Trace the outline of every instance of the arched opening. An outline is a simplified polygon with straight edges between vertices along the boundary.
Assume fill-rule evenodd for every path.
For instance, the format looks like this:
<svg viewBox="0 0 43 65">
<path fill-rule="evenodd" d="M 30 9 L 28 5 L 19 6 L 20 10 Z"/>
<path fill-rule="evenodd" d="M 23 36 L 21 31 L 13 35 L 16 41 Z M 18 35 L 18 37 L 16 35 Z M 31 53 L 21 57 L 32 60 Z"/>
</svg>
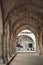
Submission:
<svg viewBox="0 0 43 65">
<path fill-rule="evenodd" d="M 17 52 L 36 52 L 36 38 L 33 32 L 27 29 L 23 30 L 22 31 L 18 33 L 16 41 L 16 48 Z"/>
</svg>

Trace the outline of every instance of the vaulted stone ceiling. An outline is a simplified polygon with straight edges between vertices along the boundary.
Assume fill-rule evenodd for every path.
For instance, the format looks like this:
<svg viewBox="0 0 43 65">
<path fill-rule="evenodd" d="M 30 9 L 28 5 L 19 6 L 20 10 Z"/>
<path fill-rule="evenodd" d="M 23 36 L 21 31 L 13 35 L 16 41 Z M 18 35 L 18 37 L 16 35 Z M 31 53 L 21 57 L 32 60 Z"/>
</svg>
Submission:
<svg viewBox="0 0 43 65">
<path fill-rule="evenodd" d="M 4 20 L 5 22 L 8 18 L 10 21 L 12 29 L 15 28 L 17 28 L 17 29 L 21 26 L 26 24 L 27 26 L 27 24 L 35 28 L 36 30 L 36 28 L 40 29 L 43 28 L 43 0 L 2 0 L 2 3 L 3 11 Z M 15 26 L 16 27 L 14 27 L 14 26 Z"/>
</svg>

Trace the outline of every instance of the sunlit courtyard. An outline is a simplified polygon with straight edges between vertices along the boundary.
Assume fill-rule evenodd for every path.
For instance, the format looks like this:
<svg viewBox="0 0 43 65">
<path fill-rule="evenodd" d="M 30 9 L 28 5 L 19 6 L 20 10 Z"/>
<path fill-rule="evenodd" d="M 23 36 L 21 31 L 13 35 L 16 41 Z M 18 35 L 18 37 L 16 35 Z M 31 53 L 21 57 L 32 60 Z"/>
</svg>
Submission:
<svg viewBox="0 0 43 65">
<path fill-rule="evenodd" d="M 29 30 L 22 30 L 17 36 L 16 45 L 17 43 L 17 52 L 36 52 L 36 38 L 33 32 Z"/>
</svg>

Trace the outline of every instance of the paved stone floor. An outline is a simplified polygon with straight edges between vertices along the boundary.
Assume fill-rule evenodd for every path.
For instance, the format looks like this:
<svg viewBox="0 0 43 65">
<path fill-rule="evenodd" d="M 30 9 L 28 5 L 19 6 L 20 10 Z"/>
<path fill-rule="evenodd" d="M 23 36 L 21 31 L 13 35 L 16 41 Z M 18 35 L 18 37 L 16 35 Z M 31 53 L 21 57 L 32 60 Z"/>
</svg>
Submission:
<svg viewBox="0 0 43 65">
<path fill-rule="evenodd" d="M 43 65 L 43 56 L 34 55 L 24 54 L 18 54 L 10 64 L 11 65 Z"/>
</svg>

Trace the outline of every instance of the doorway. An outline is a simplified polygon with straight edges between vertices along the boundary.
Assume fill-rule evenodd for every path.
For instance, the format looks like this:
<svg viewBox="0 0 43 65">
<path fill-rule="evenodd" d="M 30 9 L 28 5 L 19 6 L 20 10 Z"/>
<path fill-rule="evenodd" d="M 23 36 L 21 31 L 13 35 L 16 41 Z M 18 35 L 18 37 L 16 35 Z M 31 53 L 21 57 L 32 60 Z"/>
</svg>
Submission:
<svg viewBox="0 0 43 65">
<path fill-rule="evenodd" d="M 36 39 L 34 33 L 32 31 L 28 30 L 24 29 L 26 30 L 22 30 L 17 36 L 16 43 L 16 48 L 17 52 L 36 52 Z"/>
</svg>

